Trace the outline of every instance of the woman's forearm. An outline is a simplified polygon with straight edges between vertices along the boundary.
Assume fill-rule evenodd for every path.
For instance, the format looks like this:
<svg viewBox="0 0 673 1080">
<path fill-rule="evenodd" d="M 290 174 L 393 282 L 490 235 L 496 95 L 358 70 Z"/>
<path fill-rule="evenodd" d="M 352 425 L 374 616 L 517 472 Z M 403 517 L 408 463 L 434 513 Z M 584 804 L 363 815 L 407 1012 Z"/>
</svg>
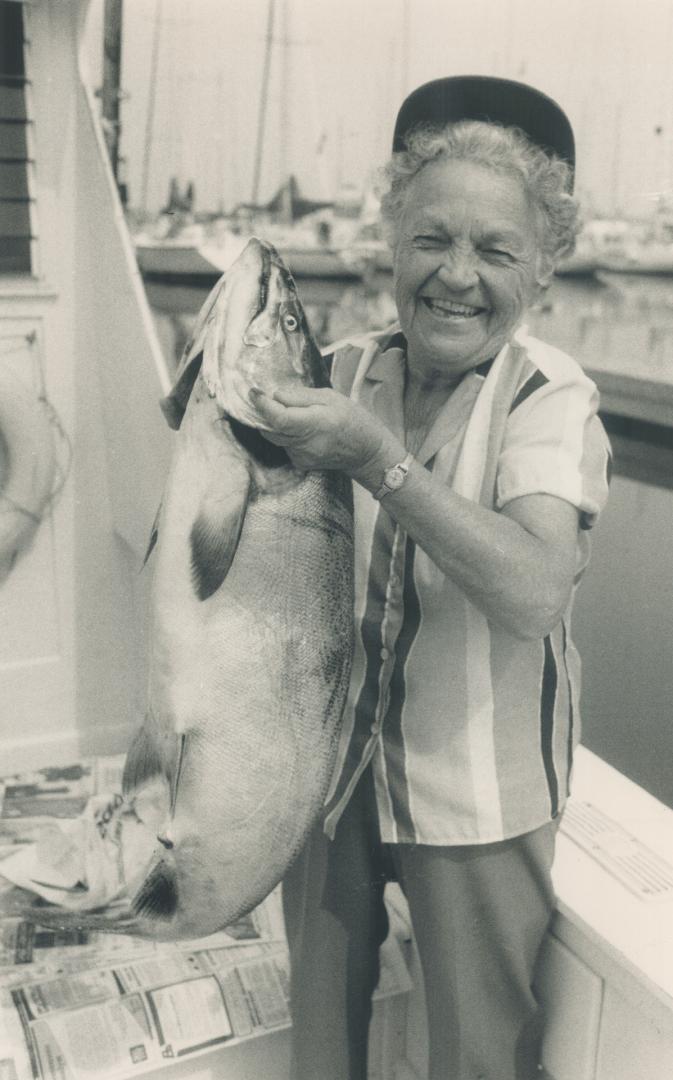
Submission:
<svg viewBox="0 0 673 1080">
<path fill-rule="evenodd" d="M 574 537 L 576 533 L 576 512 L 567 504 L 550 508 L 560 514 L 568 541 L 546 528 L 540 529 L 541 536 L 507 514 L 488 509 L 453 492 L 433 478 L 431 473 L 417 462 L 413 462 L 402 488 L 384 496 L 382 506 L 408 533 L 442 572 L 454 581 L 486 616 L 513 633 L 524 638 L 544 636 L 557 622 L 567 602 L 574 570 Z M 354 479 L 373 492 L 379 488 L 385 468 L 404 458 L 406 451 L 400 441 L 392 436 L 382 440 L 381 450 L 362 467 L 353 472 Z M 536 529 L 538 517 L 534 512 L 530 524 Z"/>
<path fill-rule="evenodd" d="M 525 496 L 498 513 L 455 494 L 418 462 L 413 462 L 402 488 L 385 495 L 382 504 L 445 575 L 451 578 L 486 616 L 522 638 L 543 637 L 557 622 L 568 600 L 573 581 L 577 530 L 577 511 L 569 504 L 546 494 Z M 304 389 L 272 399 L 256 394 L 256 408 L 268 424 L 267 437 L 286 448 L 298 468 L 339 468 L 374 494 L 380 488 L 385 470 L 407 457 L 405 445 L 375 416 L 332 390 Z"/>
</svg>

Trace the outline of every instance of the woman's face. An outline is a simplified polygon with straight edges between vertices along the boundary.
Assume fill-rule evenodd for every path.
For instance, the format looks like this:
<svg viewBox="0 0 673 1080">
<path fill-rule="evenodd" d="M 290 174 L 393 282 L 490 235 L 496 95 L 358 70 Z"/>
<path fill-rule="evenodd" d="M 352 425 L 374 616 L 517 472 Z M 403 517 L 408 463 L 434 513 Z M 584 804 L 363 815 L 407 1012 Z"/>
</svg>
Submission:
<svg viewBox="0 0 673 1080">
<path fill-rule="evenodd" d="M 394 254 L 395 297 L 402 329 L 407 339 L 411 367 L 427 374 L 455 376 L 496 355 L 552 271 L 539 275 L 541 265 L 535 213 L 518 178 L 469 162 L 440 157 L 424 166 L 410 182 L 398 229 Z"/>
</svg>

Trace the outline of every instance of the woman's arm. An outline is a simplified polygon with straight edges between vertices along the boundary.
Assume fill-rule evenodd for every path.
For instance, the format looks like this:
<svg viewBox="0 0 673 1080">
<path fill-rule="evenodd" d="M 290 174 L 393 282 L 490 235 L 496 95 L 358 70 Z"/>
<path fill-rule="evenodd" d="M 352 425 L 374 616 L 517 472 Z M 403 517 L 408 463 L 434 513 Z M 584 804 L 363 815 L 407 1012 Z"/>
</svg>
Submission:
<svg viewBox="0 0 673 1080">
<path fill-rule="evenodd" d="M 402 488 L 385 496 L 382 505 L 445 574 L 453 580 L 487 617 L 521 638 L 541 638 L 556 625 L 568 601 L 575 572 L 578 511 L 569 502 L 549 494 L 530 494 L 513 500 L 500 512 L 488 509 L 451 491 L 419 463 L 413 462 Z M 372 492 L 379 490 L 385 470 L 406 457 L 406 448 L 374 415 L 334 390 L 298 389 L 271 397 L 254 392 L 253 400 L 271 441 L 284 446 L 297 468 L 339 469 Z"/>
<path fill-rule="evenodd" d="M 441 570 L 455 582 L 484 614 L 510 632 L 522 638 L 542 638 L 557 624 L 567 605 L 574 577 L 579 513 L 570 503 L 551 495 L 531 494 L 512 501 L 500 512 L 488 509 L 453 492 L 434 479 L 429 471 L 417 463 L 413 463 L 402 488 L 385 496 L 382 503 L 390 515 L 400 524 Z"/>
</svg>

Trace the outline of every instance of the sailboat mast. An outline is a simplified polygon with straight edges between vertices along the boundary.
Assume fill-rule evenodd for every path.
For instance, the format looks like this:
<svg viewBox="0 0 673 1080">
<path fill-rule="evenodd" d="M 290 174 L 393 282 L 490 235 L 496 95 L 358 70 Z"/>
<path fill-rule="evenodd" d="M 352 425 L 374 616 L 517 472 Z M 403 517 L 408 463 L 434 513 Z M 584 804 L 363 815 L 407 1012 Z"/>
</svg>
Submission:
<svg viewBox="0 0 673 1080">
<path fill-rule="evenodd" d="M 150 160 L 157 86 L 157 76 L 162 7 L 162 0 L 156 0 L 152 53 L 151 57 L 149 91 L 144 146 L 141 195 L 141 204 L 144 210 L 147 210 L 148 189 Z"/>
<path fill-rule="evenodd" d="M 119 167 L 121 75 L 123 0 L 105 0 L 104 11 L 103 56 L 102 110 L 103 130 L 113 174 L 119 189 Z"/>
<path fill-rule="evenodd" d="M 406 98 L 409 88 L 409 63 L 410 41 L 410 13 L 409 0 L 402 0 L 401 56 L 400 69 L 401 84 L 400 99 Z"/>
<path fill-rule="evenodd" d="M 289 121 L 290 48 L 289 27 L 289 0 L 281 0 L 280 17 L 280 31 L 281 57 L 279 98 L 280 104 L 279 129 L 279 175 L 283 183 L 288 176 Z"/>
<path fill-rule="evenodd" d="M 268 90 L 271 60 L 275 6 L 275 0 L 269 0 L 268 8 L 265 52 L 258 120 L 258 125 L 254 167 L 252 193 L 252 204 L 258 203 L 263 151 L 264 132 L 268 99 Z"/>
</svg>

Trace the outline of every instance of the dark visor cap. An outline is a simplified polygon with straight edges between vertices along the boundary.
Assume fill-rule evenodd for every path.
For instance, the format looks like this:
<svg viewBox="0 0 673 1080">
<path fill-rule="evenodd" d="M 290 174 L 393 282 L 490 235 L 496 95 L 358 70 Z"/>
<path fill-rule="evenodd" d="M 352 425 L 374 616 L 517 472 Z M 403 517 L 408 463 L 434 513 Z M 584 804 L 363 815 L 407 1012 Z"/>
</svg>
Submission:
<svg viewBox="0 0 673 1080">
<path fill-rule="evenodd" d="M 548 154 L 555 154 L 566 162 L 574 173 L 575 151 L 573 132 L 568 118 L 559 106 L 545 94 L 525 84 L 510 80 L 487 76 L 454 76 L 431 81 L 414 90 L 404 101 L 397 116 L 393 141 L 393 153 L 405 150 L 405 137 L 418 125 L 425 123 L 442 125 L 463 120 L 489 121 L 504 126 L 514 126 L 522 130 L 529 140 Z"/>
</svg>

